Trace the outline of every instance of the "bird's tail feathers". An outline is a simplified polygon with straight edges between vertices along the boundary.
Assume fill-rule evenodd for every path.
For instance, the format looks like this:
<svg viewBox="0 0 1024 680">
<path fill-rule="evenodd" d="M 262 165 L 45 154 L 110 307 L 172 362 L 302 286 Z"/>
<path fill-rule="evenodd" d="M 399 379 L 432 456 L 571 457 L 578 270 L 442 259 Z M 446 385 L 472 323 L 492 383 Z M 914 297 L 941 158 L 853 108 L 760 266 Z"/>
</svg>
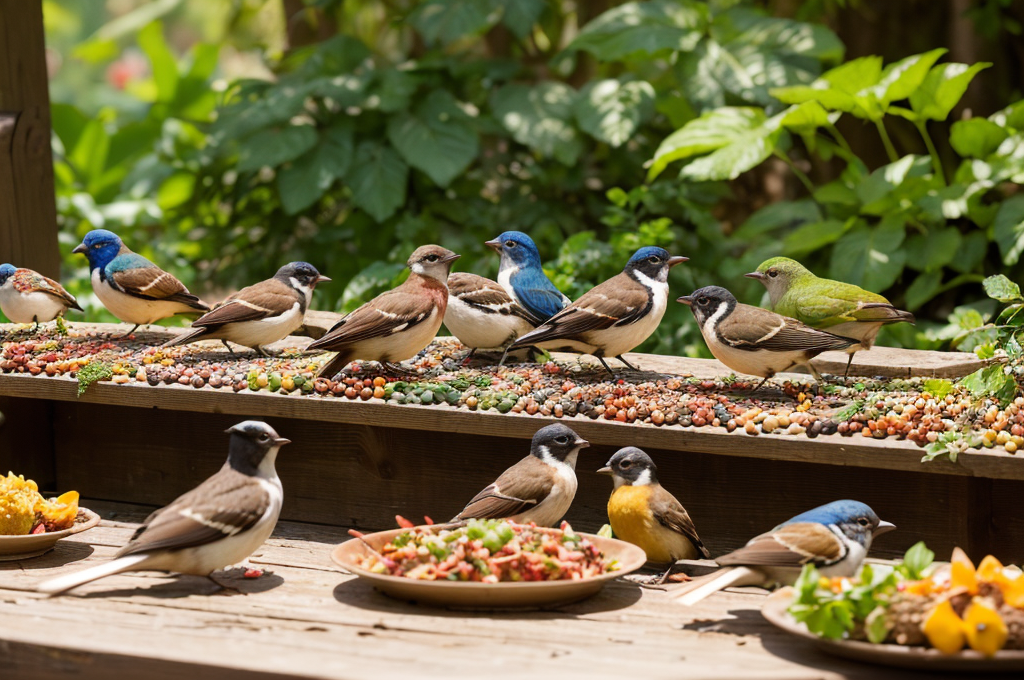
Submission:
<svg viewBox="0 0 1024 680">
<path fill-rule="evenodd" d="M 201 336 L 210 330 L 208 328 L 201 326 L 193 326 L 186 332 L 173 338 L 159 347 L 164 348 L 185 344 L 200 339 Z"/>
<path fill-rule="evenodd" d="M 320 369 L 317 373 L 317 377 L 332 378 L 350 363 L 352 359 L 348 351 L 343 350 L 339 352 L 325 364 Z"/>
<path fill-rule="evenodd" d="M 764 580 L 762 575 L 745 567 L 735 567 L 717 571 L 695 579 L 687 583 L 681 588 L 674 590 L 670 596 L 684 606 L 692 606 L 719 591 L 729 587 L 748 585 L 760 585 Z"/>
<path fill-rule="evenodd" d="M 37 591 L 53 596 L 61 594 L 79 586 L 115 574 L 134 569 L 149 556 L 145 554 L 135 554 L 122 557 L 79 571 L 46 581 L 37 586 Z"/>
</svg>

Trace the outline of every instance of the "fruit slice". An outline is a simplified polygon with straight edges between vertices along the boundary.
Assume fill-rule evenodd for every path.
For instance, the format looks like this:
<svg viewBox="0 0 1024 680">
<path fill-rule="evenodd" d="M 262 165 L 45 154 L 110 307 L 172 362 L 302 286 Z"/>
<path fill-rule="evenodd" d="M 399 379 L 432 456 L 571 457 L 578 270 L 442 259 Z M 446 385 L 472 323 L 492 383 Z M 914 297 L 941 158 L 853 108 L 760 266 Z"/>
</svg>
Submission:
<svg viewBox="0 0 1024 680">
<path fill-rule="evenodd" d="M 954 589 L 963 588 L 969 593 L 973 595 L 978 593 L 978 583 L 977 574 L 973 564 L 964 551 L 958 547 L 954 549 L 951 559 L 951 587 Z"/>
<path fill-rule="evenodd" d="M 963 623 L 957 615 L 949 601 L 945 600 L 935 607 L 922 624 L 922 629 L 932 647 L 945 654 L 953 654 L 959 652 L 964 646 L 966 639 Z"/>
<path fill-rule="evenodd" d="M 1005 646 L 1008 635 L 1008 629 L 996 610 L 987 602 L 979 598 L 975 598 L 967 609 L 964 621 L 964 629 L 968 643 L 972 649 L 986 656 L 992 656 Z"/>
</svg>

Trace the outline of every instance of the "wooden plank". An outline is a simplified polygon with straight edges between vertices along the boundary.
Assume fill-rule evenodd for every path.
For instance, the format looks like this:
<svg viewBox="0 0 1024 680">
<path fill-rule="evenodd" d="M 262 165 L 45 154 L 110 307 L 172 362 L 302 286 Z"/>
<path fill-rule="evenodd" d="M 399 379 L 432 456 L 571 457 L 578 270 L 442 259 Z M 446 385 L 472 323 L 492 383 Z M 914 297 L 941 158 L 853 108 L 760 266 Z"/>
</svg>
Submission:
<svg viewBox="0 0 1024 680">
<path fill-rule="evenodd" d="M 41 0 L 0 0 L 0 198 L 0 261 L 34 269 L 54 278 L 60 277 L 60 256 L 58 248 L 51 145 L 50 113 Z"/>
<path fill-rule="evenodd" d="M 56 478 L 53 442 L 53 403 L 48 401 L 24 399 L 0 396 L 0 475 L 13 471 L 37 482 L 43 490 L 55 489 Z"/>
</svg>

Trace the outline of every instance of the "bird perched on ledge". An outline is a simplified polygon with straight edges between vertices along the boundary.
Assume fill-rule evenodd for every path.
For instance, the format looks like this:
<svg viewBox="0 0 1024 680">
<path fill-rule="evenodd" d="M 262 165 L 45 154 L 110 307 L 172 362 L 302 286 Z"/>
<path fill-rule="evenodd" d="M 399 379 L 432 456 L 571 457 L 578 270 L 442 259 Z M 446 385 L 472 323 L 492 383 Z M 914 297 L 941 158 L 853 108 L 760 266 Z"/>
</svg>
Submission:
<svg viewBox="0 0 1024 680">
<path fill-rule="evenodd" d="M 219 586 L 225 587 L 212 576 L 212 572 L 245 560 L 269 538 L 278 520 L 283 500 L 282 486 L 274 466 L 279 447 L 289 443 L 264 422 L 245 421 L 227 429 L 230 436 L 228 460 L 220 470 L 197 487 L 149 516 L 112 561 L 44 582 L 37 589 L 53 596 L 95 580 L 126 571 L 168 571 L 208 577 Z"/>
<path fill-rule="evenodd" d="M 607 512 L 612 529 L 616 537 L 639 546 L 645 551 L 649 562 L 669 565 L 657 583 L 663 583 L 679 559 L 710 559 L 710 555 L 697 534 L 694 524 L 686 510 L 672 494 L 662 487 L 657 477 L 657 468 L 649 456 L 637 447 L 626 447 L 619 450 L 598 473 L 612 475 L 614 488 L 607 505 Z"/>
<path fill-rule="evenodd" d="M 210 311 L 209 306 L 190 293 L 180 281 L 145 258 L 129 250 L 117 235 L 107 230 L 98 229 L 89 232 L 80 244 L 71 252 L 84 254 L 89 261 L 93 290 L 106 308 L 121 321 L 135 325 L 123 337 L 132 334 L 140 325 L 148 324 L 173 315 L 197 313 Z"/>
<path fill-rule="evenodd" d="M 283 339 L 302 326 L 305 313 L 310 303 L 313 291 L 318 283 L 332 280 L 321 275 L 313 265 L 305 262 L 294 262 L 280 268 L 274 277 L 243 289 L 232 295 L 208 313 L 192 323 L 190 331 L 166 343 L 164 347 L 180 345 L 206 339 L 221 339 L 230 352 L 229 341 L 252 348 L 259 354 L 263 354 L 262 347 Z"/>
<path fill-rule="evenodd" d="M 411 358 L 432 342 L 443 321 L 448 301 L 447 279 L 452 264 L 460 255 L 436 245 L 425 245 L 413 252 L 406 264 L 412 272 L 401 285 L 372 299 L 341 319 L 328 333 L 309 345 L 309 349 L 333 351 L 338 353 L 318 371 L 318 375 L 332 377 L 353 360 L 377 361 L 393 371 L 407 372 L 399 366 L 391 364 Z"/>
<path fill-rule="evenodd" d="M 450 332 L 458 338 L 460 342 L 471 350 L 467 360 L 479 349 L 488 350 L 500 350 L 521 335 L 535 329 L 534 317 L 517 303 L 500 285 L 484 277 L 469 273 L 460 272 L 450 274 L 447 281 L 448 291 L 448 302 L 443 321 Z"/>
<path fill-rule="evenodd" d="M 784 257 L 776 257 L 765 261 L 755 271 L 744 275 L 761 281 L 767 287 L 773 310 L 782 315 L 794 318 L 808 325 L 837 335 L 854 339 L 856 343 L 845 349 L 849 356 L 846 371 L 848 375 L 854 354 L 861 349 L 870 349 L 882 325 L 900 322 L 914 323 L 915 319 L 912 313 L 897 309 L 884 297 L 848 283 L 818 277 L 798 262 Z"/>
<path fill-rule="evenodd" d="M 699 289 L 688 296 L 679 297 L 677 301 L 690 306 L 709 349 L 718 360 L 734 371 L 762 377 L 755 391 L 774 375 L 800 365 L 805 365 L 816 379 L 820 379 L 818 372 L 810 363 L 811 359 L 826 350 L 845 350 L 857 341 L 812 328 L 796 320 L 761 308 L 739 303 L 728 290 L 717 286 L 709 286 Z"/>
<path fill-rule="evenodd" d="M 64 289 L 61 284 L 30 269 L 16 267 L 6 263 L 0 266 L 0 309 L 9 320 L 15 323 L 32 323 L 36 324 L 48 322 L 65 313 L 69 309 L 84 311 L 73 296 Z"/>
<path fill-rule="evenodd" d="M 484 244 L 501 254 L 497 283 L 533 317 L 534 325 L 539 325 L 570 304 L 570 300 L 553 284 L 544 272 L 537 246 L 529 236 L 519 231 L 507 231 Z"/>
<path fill-rule="evenodd" d="M 896 528 L 893 524 L 881 520 L 868 505 L 854 500 L 840 500 L 818 507 L 796 516 L 771 530 L 752 539 L 742 548 L 716 559 L 717 563 L 726 568 L 695 579 L 671 594 L 682 604 L 690 606 L 727 587 L 750 585 L 769 586 L 774 584 L 793 585 L 805 564 L 814 564 L 824 577 L 854 576 L 870 549 L 874 538 Z"/>
<path fill-rule="evenodd" d="M 590 444 L 567 426 L 555 423 L 538 430 L 533 437 L 529 455 L 502 473 L 497 480 L 478 493 L 452 521 L 472 519 L 507 519 L 519 523 L 535 522 L 538 526 L 552 527 L 558 523 L 570 507 L 577 489 L 575 469 L 578 452 Z"/>
<path fill-rule="evenodd" d="M 604 357 L 614 356 L 629 368 L 637 370 L 621 356 L 638 346 L 652 334 L 659 324 L 666 310 L 668 295 L 668 275 L 671 268 L 689 259 L 685 257 L 673 256 L 665 249 L 658 247 L 642 247 L 632 256 L 621 273 L 596 286 L 533 331 L 518 338 L 506 351 L 543 343 L 544 348 L 591 354 L 614 376 Z"/>
</svg>

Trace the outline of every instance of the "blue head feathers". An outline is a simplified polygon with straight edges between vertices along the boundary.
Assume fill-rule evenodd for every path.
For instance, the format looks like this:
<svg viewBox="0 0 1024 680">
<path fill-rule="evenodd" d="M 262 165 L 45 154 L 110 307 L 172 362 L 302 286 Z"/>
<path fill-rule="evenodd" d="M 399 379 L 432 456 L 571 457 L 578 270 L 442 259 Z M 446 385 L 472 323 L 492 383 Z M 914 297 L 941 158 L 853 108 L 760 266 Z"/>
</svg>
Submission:
<svg viewBox="0 0 1024 680">
<path fill-rule="evenodd" d="M 539 267 L 541 262 L 538 248 L 532 239 L 524 233 L 517 231 L 505 231 L 487 244 L 501 254 L 503 267 L 510 263 L 521 267 L 535 265 Z"/>
<path fill-rule="evenodd" d="M 554 285 L 547 277 L 543 270 L 539 252 L 535 243 L 528 235 L 518 231 L 506 231 L 494 239 L 485 243 L 501 255 L 498 281 L 515 300 L 536 318 L 538 323 L 546 320 L 561 310 L 570 301 Z"/>
<path fill-rule="evenodd" d="M 6 263 L 0 266 L 0 285 L 4 285 L 10 277 L 16 273 L 16 269 L 12 264 Z"/>
<path fill-rule="evenodd" d="M 656 257 L 666 262 L 672 255 L 664 248 L 653 246 L 647 246 L 637 250 L 630 259 L 628 263 L 636 263 L 649 258 Z"/>
<path fill-rule="evenodd" d="M 91 269 L 106 267 L 120 252 L 122 245 L 121 239 L 115 233 L 103 229 L 99 229 L 88 232 L 80 245 L 71 252 L 85 254 L 89 261 Z"/>
<path fill-rule="evenodd" d="M 869 506 L 861 502 L 853 500 L 839 500 L 811 509 L 788 520 L 785 524 L 789 524 L 805 522 L 812 522 L 824 524 L 840 524 L 855 521 L 863 516 L 877 525 L 878 517 Z"/>
</svg>

